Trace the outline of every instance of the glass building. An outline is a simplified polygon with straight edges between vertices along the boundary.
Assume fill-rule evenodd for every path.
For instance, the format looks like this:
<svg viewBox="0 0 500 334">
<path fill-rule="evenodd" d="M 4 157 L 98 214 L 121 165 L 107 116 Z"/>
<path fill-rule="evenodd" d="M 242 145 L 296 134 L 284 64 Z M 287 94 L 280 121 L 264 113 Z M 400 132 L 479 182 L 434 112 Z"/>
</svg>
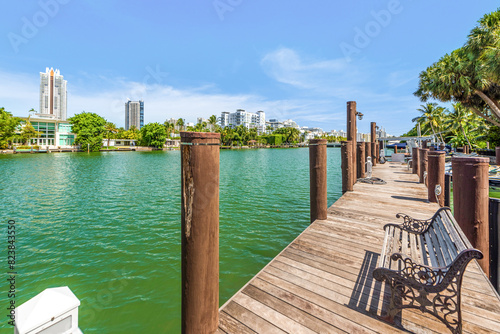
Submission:
<svg viewBox="0 0 500 334">
<path fill-rule="evenodd" d="M 135 126 L 139 131 L 144 125 L 144 100 L 134 101 L 128 100 L 125 104 L 125 130 L 129 130 L 131 126 Z"/>
<path fill-rule="evenodd" d="M 31 124 L 38 133 L 38 135 L 29 139 L 29 145 L 48 146 L 51 148 L 55 148 L 59 147 L 64 148 L 71 147 L 74 143 L 76 135 L 71 132 L 71 124 L 67 121 L 63 121 L 41 118 L 30 118 L 29 120 Z M 22 123 L 19 133 L 28 119 L 28 118 L 21 117 Z M 23 144 L 18 139 L 14 142 L 19 145 Z"/>
</svg>

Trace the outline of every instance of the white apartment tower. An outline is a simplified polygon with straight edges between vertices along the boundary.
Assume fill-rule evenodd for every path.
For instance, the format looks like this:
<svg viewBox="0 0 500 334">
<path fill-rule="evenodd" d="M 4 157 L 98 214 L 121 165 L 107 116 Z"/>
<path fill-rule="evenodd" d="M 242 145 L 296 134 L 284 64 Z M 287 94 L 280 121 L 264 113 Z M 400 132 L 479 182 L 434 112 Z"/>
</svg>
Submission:
<svg viewBox="0 0 500 334">
<path fill-rule="evenodd" d="M 40 102 L 38 115 L 43 117 L 66 121 L 67 117 L 67 82 L 60 73 L 59 69 L 47 68 L 45 73 L 40 72 Z"/>
<path fill-rule="evenodd" d="M 125 130 L 129 130 L 133 126 L 139 130 L 144 126 L 144 100 L 134 101 L 128 100 L 125 104 Z"/>
<path fill-rule="evenodd" d="M 244 126 L 248 129 L 253 128 L 257 129 L 259 133 L 263 133 L 265 130 L 265 111 L 259 111 L 256 113 L 247 112 L 242 109 L 237 109 L 236 113 L 222 112 L 221 117 L 221 127 L 229 127 L 234 128 L 240 125 Z"/>
</svg>

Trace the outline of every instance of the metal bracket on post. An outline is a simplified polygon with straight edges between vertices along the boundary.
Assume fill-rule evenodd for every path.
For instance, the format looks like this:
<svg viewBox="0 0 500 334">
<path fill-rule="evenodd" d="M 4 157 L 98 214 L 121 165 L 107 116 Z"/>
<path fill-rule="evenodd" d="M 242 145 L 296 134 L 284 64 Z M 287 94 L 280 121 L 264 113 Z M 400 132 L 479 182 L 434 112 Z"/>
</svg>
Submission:
<svg viewBox="0 0 500 334">
<path fill-rule="evenodd" d="M 440 196 L 442 192 L 442 188 L 441 185 L 437 184 L 436 183 L 434 192 L 436 197 L 436 201 L 441 207 L 439 200 L 439 196 Z"/>
</svg>

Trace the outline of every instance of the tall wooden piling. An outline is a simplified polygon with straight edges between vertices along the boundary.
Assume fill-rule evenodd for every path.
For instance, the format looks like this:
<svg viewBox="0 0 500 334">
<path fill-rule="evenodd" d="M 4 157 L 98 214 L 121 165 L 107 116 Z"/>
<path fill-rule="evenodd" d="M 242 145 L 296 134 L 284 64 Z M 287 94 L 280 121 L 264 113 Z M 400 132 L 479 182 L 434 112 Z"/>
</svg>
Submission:
<svg viewBox="0 0 500 334">
<path fill-rule="evenodd" d="M 424 176 L 424 175 L 427 171 L 427 167 L 428 151 L 430 151 L 426 148 L 420 148 L 419 151 L 419 183 L 425 183 Z"/>
<path fill-rule="evenodd" d="M 366 161 L 365 156 L 365 143 L 363 142 L 358 142 L 357 145 L 357 178 L 365 178 L 365 166 L 366 168 L 365 161 Z"/>
<path fill-rule="evenodd" d="M 182 175 L 181 198 L 181 235 L 182 288 L 182 333 L 213 333 L 218 329 L 219 287 L 219 152 L 220 134 L 216 133 L 190 132 L 181 132 L 181 171 Z"/>
<path fill-rule="evenodd" d="M 374 167 L 377 163 L 377 158 L 376 135 L 376 122 L 372 122 L 370 123 L 371 133 L 371 149 L 372 163 Z"/>
<path fill-rule="evenodd" d="M 381 141 L 377 141 L 377 148 L 376 146 L 377 152 L 376 150 L 377 161 L 380 162 L 380 155 L 381 151 L 383 148 L 383 141 L 379 140 Z M 384 153 L 384 157 L 385 159 L 385 155 Z M 385 150 L 384 151 L 385 153 Z"/>
<path fill-rule="evenodd" d="M 352 175 L 353 171 L 351 166 L 352 164 L 352 144 L 348 141 L 341 141 L 341 159 L 342 181 L 342 192 L 344 193 L 347 191 L 353 191 Z"/>
<path fill-rule="evenodd" d="M 366 160 L 367 160 L 366 158 L 369 157 L 371 158 L 372 154 L 371 153 L 371 144 L 372 143 L 368 142 L 363 143 L 365 144 L 365 172 L 366 172 Z"/>
<path fill-rule="evenodd" d="M 441 207 L 444 206 L 445 200 L 445 152 L 441 151 L 430 151 L 428 154 L 428 175 L 427 179 L 428 191 L 428 198 L 429 202 L 438 203 Z M 440 195 L 438 195 L 438 201 L 436 198 L 435 189 L 438 184 L 441 189 Z"/>
<path fill-rule="evenodd" d="M 327 139 L 313 139 L 309 141 L 310 182 L 310 217 L 311 223 L 318 219 L 323 220 L 327 218 Z"/>
<path fill-rule="evenodd" d="M 500 165 L 500 147 L 496 147 L 495 149 L 496 157 L 496 164 L 499 165 Z"/>
<path fill-rule="evenodd" d="M 349 175 L 352 177 L 351 182 L 353 185 L 356 181 L 357 172 L 356 169 L 357 165 L 356 160 L 357 162 L 357 156 L 356 152 L 357 150 L 357 140 L 356 111 L 356 106 L 357 106 L 355 101 L 347 101 L 347 140 L 351 146 L 351 163 L 350 168 L 352 169 L 352 173 Z"/>
<path fill-rule="evenodd" d="M 454 215 L 464 233 L 474 247 L 480 250 L 483 254 L 484 258 L 478 261 L 488 278 L 490 268 L 489 259 L 489 177 L 488 173 L 489 159 L 476 157 L 453 157 L 452 162 L 453 188 Z"/>
<path fill-rule="evenodd" d="M 412 150 L 412 173 L 415 174 L 419 175 L 419 148 L 417 147 L 413 147 Z"/>
</svg>

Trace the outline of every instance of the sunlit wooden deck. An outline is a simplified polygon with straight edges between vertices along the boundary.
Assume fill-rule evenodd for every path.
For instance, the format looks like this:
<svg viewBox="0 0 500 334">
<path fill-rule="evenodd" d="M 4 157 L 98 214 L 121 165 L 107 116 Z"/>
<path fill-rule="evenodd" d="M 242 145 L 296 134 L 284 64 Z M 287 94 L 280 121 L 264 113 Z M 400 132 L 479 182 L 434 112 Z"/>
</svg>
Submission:
<svg viewBox="0 0 500 334">
<path fill-rule="evenodd" d="M 219 333 L 399 333 L 404 332 L 427 333 L 449 333 L 448 329 L 436 319 L 417 310 L 404 310 L 400 321 L 394 327 L 378 320 L 377 315 L 384 314 L 388 305 L 389 295 L 384 283 L 377 282 L 372 277 L 372 271 L 376 267 L 384 236 L 383 225 L 389 222 L 396 222 L 395 213 L 403 212 L 419 218 L 430 218 L 438 208 L 437 204 L 426 203 L 427 189 L 417 182 L 417 176 L 410 174 L 405 166 L 393 162 L 374 167 L 374 175 L 388 181 L 386 185 L 355 184 L 354 192 L 347 193 L 328 209 L 328 220 L 314 222 L 245 286 L 220 308 Z M 474 260 L 469 265 L 465 274 L 462 290 L 463 333 L 500 333 L 500 298 Z"/>
</svg>

